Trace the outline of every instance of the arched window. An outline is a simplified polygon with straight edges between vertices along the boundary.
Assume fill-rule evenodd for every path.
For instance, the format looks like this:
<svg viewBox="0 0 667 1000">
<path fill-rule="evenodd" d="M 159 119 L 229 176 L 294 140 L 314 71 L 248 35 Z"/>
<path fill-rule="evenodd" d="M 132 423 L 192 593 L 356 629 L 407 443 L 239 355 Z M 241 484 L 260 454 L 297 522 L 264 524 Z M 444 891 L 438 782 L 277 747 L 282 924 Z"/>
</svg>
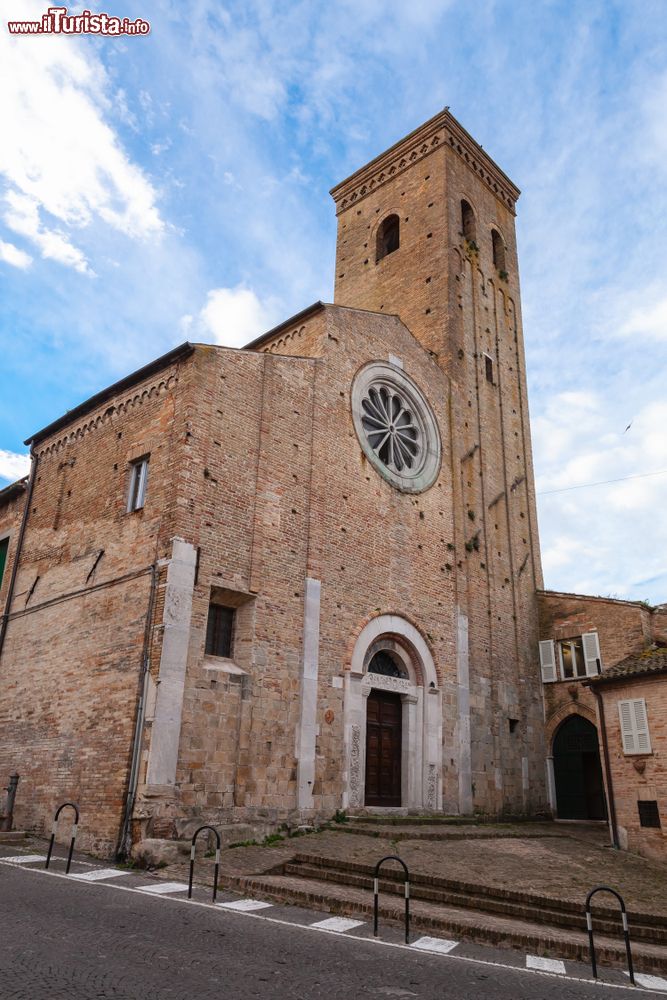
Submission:
<svg viewBox="0 0 667 1000">
<path fill-rule="evenodd" d="M 377 233 L 377 246 L 376 261 L 378 262 L 384 257 L 392 253 L 398 249 L 400 244 L 399 231 L 399 218 L 395 213 L 386 217 L 379 226 Z"/>
<path fill-rule="evenodd" d="M 493 261 L 499 272 L 506 272 L 506 268 L 505 247 L 503 239 L 497 230 L 493 229 L 491 235 L 492 235 Z"/>
<path fill-rule="evenodd" d="M 474 212 L 471 206 L 466 200 L 461 200 L 461 228 L 463 236 L 468 242 L 475 242 L 476 238 L 476 222 Z"/>
</svg>

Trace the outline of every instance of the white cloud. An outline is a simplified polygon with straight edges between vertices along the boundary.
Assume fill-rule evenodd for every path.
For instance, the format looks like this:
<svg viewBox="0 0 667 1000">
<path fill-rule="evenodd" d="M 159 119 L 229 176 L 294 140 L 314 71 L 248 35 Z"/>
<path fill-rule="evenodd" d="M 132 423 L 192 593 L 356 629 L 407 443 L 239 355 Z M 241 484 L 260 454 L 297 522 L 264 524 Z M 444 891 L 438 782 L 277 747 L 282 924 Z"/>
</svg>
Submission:
<svg viewBox="0 0 667 1000">
<path fill-rule="evenodd" d="M 191 316 L 184 316 L 181 321 L 183 327 L 187 329 L 194 328 L 213 338 L 214 342 L 224 346 L 241 347 L 272 327 L 280 318 L 279 306 L 276 300 L 261 301 L 253 290 L 242 285 L 231 288 L 219 288 L 209 291 L 206 302 L 195 322 Z"/>
<path fill-rule="evenodd" d="M 6 197 L 7 208 L 3 219 L 12 230 L 30 239 L 41 252 L 42 257 L 70 266 L 81 273 L 92 273 L 84 254 L 68 240 L 61 230 L 48 230 L 41 223 L 38 202 L 29 197 L 18 194 L 14 191 L 9 191 Z"/>
<path fill-rule="evenodd" d="M 30 467 L 30 458 L 28 454 L 19 454 L 0 449 L 0 479 L 15 481 L 29 474 Z"/>
<path fill-rule="evenodd" d="M 667 503 L 667 475 L 647 475 L 667 468 L 667 402 L 652 400 L 637 408 L 628 431 L 625 414 L 619 414 L 617 399 L 621 396 L 622 385 L 606 394 L 561 393 L 552 397 L 533 424 L 534 451 L 538 466 L 537 490 L 545 585 L 552 589 L 664 601 L 667 542 L 667 523 L 662 515 Z M 592 483 L 606 483 L 577 488 Z"/>
<path fill-rule="evenodd" d="M 72 243 L 69 230 L 80 230 L 99 220 L 134 239 L 158 235 L 164 227 L 156 206 L 156 192 L 146 175 L 129 159 L 108 120 L 112 109 L 112 84 L 93 48 L 83 38 L 43 37 L 36 42 L 0 30 L 0 81 L 3 96 L 0 105 L 0 170 L 13 203 L 5 223 L 31 240 L 43 255 L 83 272 L 89 270 L 84 253 Z M 40 18 L 44 6 L 31 0 L 22 3 L 22 16 Z"/>
<path fill-rule="evenodd" d="M 626 336 L 643 335 L 667 341 L 667 296 L 659 299 L 649 306 L 637 308 L 622 326 L 620 332 Z"/>
<path fill-rule="evenodd" d="M 21 250 L 14 245 L 0 240 L 0 260 L 15 267 L 22 269 L 26 269 L 32 263 L 32 259 L 29 254 Z"/>
</svg>

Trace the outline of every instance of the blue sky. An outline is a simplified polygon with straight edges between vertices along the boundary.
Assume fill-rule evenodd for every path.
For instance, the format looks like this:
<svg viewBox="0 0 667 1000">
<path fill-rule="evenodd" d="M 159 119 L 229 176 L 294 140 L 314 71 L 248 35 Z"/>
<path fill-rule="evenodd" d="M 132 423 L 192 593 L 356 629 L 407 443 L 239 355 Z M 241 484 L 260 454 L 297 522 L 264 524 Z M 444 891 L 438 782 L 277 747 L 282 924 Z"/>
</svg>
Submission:
<svg viewBox="0 0 667 1000">
<path fill-rule="evenodd" d="M 89 8 L 151 21 L 151 35 L 137 38 L 11 37 L 0 22 L 0 331 L 4 374 L 0 396 L 0 486 L 25 469 L 23 439 L 98 389 L 187 338 L 238 345 L 318 298 L 332 299 L 336 217 L 327 189 L 446 105 L 522 189 L 517 218 L 527 361 L 545 581 L 550 588 L 657 601 L 667 601 L 667 475 L 644 475 L 667 470 L 667 14 L 664 1 L 412 0 L 190 2 L 106 0 Z M 2 19 L 40 17 L 49 4 L 31 0 L 5 0 Z M 581 489 L 570 487 L 641 474 L 643 478 Z"/>
</svg>

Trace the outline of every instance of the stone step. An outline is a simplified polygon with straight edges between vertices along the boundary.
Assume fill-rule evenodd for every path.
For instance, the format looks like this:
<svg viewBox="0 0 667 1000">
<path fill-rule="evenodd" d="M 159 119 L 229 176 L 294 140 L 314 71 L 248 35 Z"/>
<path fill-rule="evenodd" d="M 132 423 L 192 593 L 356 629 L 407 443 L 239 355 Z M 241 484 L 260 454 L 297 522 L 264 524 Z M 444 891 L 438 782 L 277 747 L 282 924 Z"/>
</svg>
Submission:
<svg viewBox="0 0 667 1000">
<path fill-rule="evenodd" d="M 452 906 L 466 910 L 525 919 L 533 923 L 586 931 L 585 915 L 582 906 L 572 911 L 554 908 L 538 898 L 525 902 L 518 902 L 486 894 L 420 884 L 413 881 L 411 885 L 411 898 L 441 905 Z M 344 886 L 350 886 L 372 892 L 373 878 L 371 873 L 353 873 L 334 868 L 305 863 L 289 862 L 284 866 L 284 875 L 292 877 L 318 880 Z M 633 921 L 631 927 L 634 938 L 656 944 L 667 944 L 667 927 L 647 926 L 638 921 Z M 614 914 L 616 919 L 606 919 L 595 909 L 595 927 L 601 934 L 613 936 L 621 931 L 620 915 Z M 380 891 L 398 896 L 403 895 L 403 882 L 380 878 Z"/>
<path fill-rule="evenodd" d="M 431 887 L 474 897 L 488 898 L 495 901 L 510 902 L 535 908 L 565 913 L 573 917 L 581 917 L 583 902 L 573 902 L 566 899 L 518 890 L 507 889 L 485 883 L 475 883 L 437 876 L 430 876 L 420 872 L 412 872 L 410 885 Z M 366 876 L 374 875 L 374 866 L 364 863 L 312 854 L 302 851 L 292 859 L 293 863 L 310 865 L 322 870 Z M 658 937 L 667 932 L 667 917 L 663 914 L 643 912 L 630 908 L 629 917 L 634 927 L 655 928 Z M 595 902 L 595 918 L 608 921 L 615 927 L 620 925 L 619 911 L 615 905 L 609 906 Z M 384 866 L 381 873 L 384 880 L 396 882 L 401 887 L 404 873 L 397 867 Z"/>
<path fill-rule="evenodd" d="M 588 962 L 588 940 L 585 932 L 545 926 L 511 917 L 472 912 L 419 900 L 411 900 L 411 926 L 415 931 L 432 932 L 446 937 L 511 948 L 520 948 L 537 955 Z M 373 898 L 370 892 L 355 887 L 329 884 L 320 880 L 281 875 L 236 877 L 230 886 L 254 898 L 290 903 L 337 914 L 372 916 Z M 636 971 L 659 974 L 667 972 L 667 947 L 636 940 L 632 945 Z M 596 933 L 596 952 L 599 963 L 625 968 L 625 951 L 622 935 L 612 938 Z M 402 925 L 404 908 L 402 898 L 381 893 L 379 910 L 381 922 Z"/>
<path fill-rule="evenodd" d="M 531 839 L 560 838 L 564 836 L 562 831 L 555 830 L 549 831 L 521 830 L 514 827 L 502 828 L 480 825 L 473 828 L 469 825 L 450 823 L 424 823 L 414 826 L 359 822 L 340 824 L 336 829 L 349 835 L 383 838 L 396 841 L 407 840 L 425 840 L 438 841 L 442 840 Z"/>
</svg>

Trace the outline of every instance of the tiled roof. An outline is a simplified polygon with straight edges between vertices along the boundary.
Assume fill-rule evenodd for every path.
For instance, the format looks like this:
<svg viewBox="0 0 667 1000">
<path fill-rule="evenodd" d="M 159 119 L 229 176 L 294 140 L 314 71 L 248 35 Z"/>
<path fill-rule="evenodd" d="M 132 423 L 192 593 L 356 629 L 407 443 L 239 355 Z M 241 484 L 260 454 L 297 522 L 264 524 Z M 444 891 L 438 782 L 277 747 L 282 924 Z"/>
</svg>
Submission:
<svg viewBox="0 0 667 1000">
<path fill-rule="evenodd" d="M 655 646 L 651 646 L 640 653 L 630 655 L 611 668 L 604 670 L 602 674 L 590 679 L 591 683 L 595 685 L 607 682 L 618 681 L 657 674 L 667 673 L 667 648 Z"/>
</svg>

